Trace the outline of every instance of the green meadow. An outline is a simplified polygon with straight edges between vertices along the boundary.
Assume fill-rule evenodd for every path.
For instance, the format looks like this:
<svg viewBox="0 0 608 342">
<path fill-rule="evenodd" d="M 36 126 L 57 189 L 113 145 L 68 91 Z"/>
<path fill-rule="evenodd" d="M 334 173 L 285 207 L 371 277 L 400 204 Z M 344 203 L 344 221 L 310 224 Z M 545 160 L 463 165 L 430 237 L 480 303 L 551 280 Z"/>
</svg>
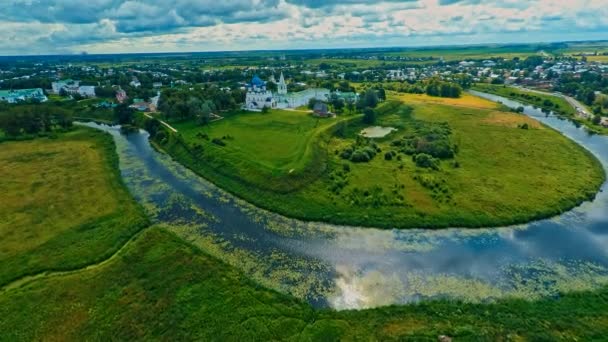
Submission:
<svg viewBox="0 0 608 342">
<path fill-rule="evenodd" d="M 132 236 L 147 225 L 147 219 L 142 211 L 123 186 L 117 166 L 117 157 L 114 152 L 114 144 L 111 136 L 89 129 L 79 128 L 53 139 L 45 138 L 19 142 L 0 142 L 0 194 L 0 271 L 0 286 L 22 277 L 47 271 L 70 270 L 103 260 L 113 253 Z"/>
<path fill-rule="evenodd" d="M 582 118 L 576 116 L 576 110 L 562 97 L 553 95 L 549 93 L 543 94 L 538 92 L 534 92 L 519 88 L 500 85 L 482 84 L 476 84 L 472 89 L 494 94 L 526 103 L 561 114 L 580 124 L 584 125 L 591 132 L 598 134 L 608 135 L 608 128 L 593 124 L 590 120 Z"/>
<path fill-rule="evenodd" d="M 407 94 L 393 95 L 379 110 L 377 125 L 398 129 L 386 137 L 368 142 L 378 154 L 368 162 L 353 162 L 342 157 L 343 151 L 361 143 L 357 138 L 359 132 L 366 127 L 359 116 L 347 115 L 329 119 L 317 119 L 308 114 L 291 111 L 271 111 L 267 114 L 243 112 L 232 114 L 206 127 L 189 122 L 175 125 L 179 133 L 164 140 L 160 146 L 182 163 L 221 187 L 258 206 L 296 218 L 342 224 L 392 228 L 464 226 L 469 227 L 508 225 L 556 215 L 594 197 L 605 176 L 599 162 L 585 150 L 560 134 L 523 115 L 507 112 L 491 102 L 468 95 L 456 100 Z M 432 168 L 419 167 L 413 158 L 394 144 L 429 129 L 444 125 L 450 132 L 449 142 L 457 151 L 454 156 L 443 159 Z"/>
<path fill-rule="evenodd" d="M 161 227 L 152 227 L 139 235 L 110 261 L 99 266 L 61 276 L 47 277 L 0 294 L 0 329 L 3 339 L 14 341 L 40 340 L 145 340 L 266 341 L 270 340 L 325 341 L 352 340 L 378 341 L 411 339 L 437 342 L 438 335 L 446 335 L 461 341 L 602 339 L 608 332 L 608 290 L 566 294 L 557 299 L 546 299 L 532 302 L 523 300 L 502 300 L 492 304 L 475 304 L 445 301 L 432 301 L 419 304 L 355 311 L 317 310 L 293 298 L 261 287 L 236 270 L 185 242 Z"/>
</svg>

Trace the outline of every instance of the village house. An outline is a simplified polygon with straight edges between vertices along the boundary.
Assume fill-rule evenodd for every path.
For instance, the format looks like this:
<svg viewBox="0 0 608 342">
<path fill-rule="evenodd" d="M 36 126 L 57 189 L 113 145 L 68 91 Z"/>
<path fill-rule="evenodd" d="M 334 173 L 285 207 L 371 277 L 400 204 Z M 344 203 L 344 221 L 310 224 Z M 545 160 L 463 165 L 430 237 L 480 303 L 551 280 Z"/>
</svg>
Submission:
<svg viewBox="0 0 608 342">
<path fill-rule="evenodd" d="M 0 101 L 4 101 L 12 104 L 29 100 L 41 102 L 45 102 L 48 100 L 46 96 L 41 88 L 35 88 L 31 89 L 5 90 L 0 90 Z"/>
<path fill-rule="evenodd" d="M 317 117 L 328 117 L 332 116 L 332 114 L 329 110 L 328 105 L 323 102 L 319 101 L 317 102 L 316 102 L 313 108 L 313 115 Z"/>
<path fill-rule="evenodd" d="M 51 83 L 53 93 L 59 94 L 63 91 L 68 94 L 78 94 L 84 97 L 95 97 L 95 86 L 88 86 L 80 85 L 80 81 L 68 79 L 66 80 L 57 81 Z"/>
<path fill-rule="evenodd" d="M 123 103 L 128 97 L 126 93 L 123 89 L 118 89 L 116 93 L 116 98 L 119 103 Z"/>
</svg>

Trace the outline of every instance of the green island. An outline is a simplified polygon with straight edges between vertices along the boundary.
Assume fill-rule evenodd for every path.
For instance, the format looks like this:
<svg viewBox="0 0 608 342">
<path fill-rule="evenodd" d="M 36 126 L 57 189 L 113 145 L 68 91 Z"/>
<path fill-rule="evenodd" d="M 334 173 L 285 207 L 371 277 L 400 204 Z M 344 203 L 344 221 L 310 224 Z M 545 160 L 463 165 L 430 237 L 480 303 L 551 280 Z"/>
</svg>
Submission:
<svg viewBox="0 0 608 342">
<path fill-rule="evenodd" d="M 374 125 L 366 123 L 361 114 L 342 115 L 335 118 L 317 118 L 301 110 L 272 110 L 261 113 L 237 111 L 225 114 L 224 118 L 202 126 L 193 120 L 171 123 L 179 133 L 166 132 L 155 137 L 153 142 L 180 162 L 224 189 L 260 207 L 299 219 L 349 225 L 394 228 L 430 227 L 483 227 L 515 224 L 552 216 L 568 210 L 593 197 L 605 178 L 601 165 L 590 153 L 560 134 L 523 115 L 510 112 L 497 104 L 466 94 L 459 98 L 443 98 L 424 95 L 390 93 L 387 100 L 378 106 Z M 371 126 L 394 128 L 386 136 L 371 138 L 360 137 L 360 132 Z"/>
<path fill-rule="evenodd" d="M 80 128 L 67 133 L 61 133 L 54 139 L 42 138 L 26 141 L 1 143 L 2 166 L 12 163 L 10 168 L 0 168 L 3 177 L 8 177 L 7 171 L 28 175 L 19 179 L 19 186 L 3 183 L 2 217 L 12 219 L 11 230 L 2 225 L 3 241 L 15 241 L 8 250 L 3 244 L 3 286 L 0 290 L 0 329 L 5 340 L 103 340 L 126 339 L 149 340 L 397 340 L 437 340 L 437 336 L 446 335 L 458 340 L 509 340 L 602 339 L 608 332 L 608 289 L 569 294 L 537 301 L 503 300 L 490 304 L 476 304 L 437 300 L 417 304 L 356 311 L 335 311 L 327 309 L 315 309 L 303 302 L 260 286 L 235 269 L 182 240 L 162 226 L 149 226 L 138 207 L 118 179 L 115 167 L 116 156 L 110 136 L 87 129 Z M 23 189 L 30 189 L 39 208 L 53 208 L 66 215 L 81 213 L 78 220 L 12 207 L 8 199 L 23 196 Z M 51 253 L 45 259 L 33 257 L 52 244 L 62 251 L 63 260 Z M 31 240 L 31 226 L 46 227 L 45 242 Z M 7 285 L 8 281 L 27 274 L 39 276 Z M 7 263 L 7 252 L 19 259 L 19 264 Z M 85 228 L 73 222 L 95 222 L 94 227 Z M 45 176 L 50 186 L 39 185 L 39 177 Z M 106 212 L 100 214 L 98 202 L 107 204 Z M 53 170 L 52 174 L 40 174 L 33 169 Z M 34 266 L 26 272 L 19 266 L 26 263 Z M 65 149 L 79 152 L 66 158 Z M 58 192 L 70 200 L 58 200 Z M 119 205 L 105 203 L 111 199 Z"/>
</svg>

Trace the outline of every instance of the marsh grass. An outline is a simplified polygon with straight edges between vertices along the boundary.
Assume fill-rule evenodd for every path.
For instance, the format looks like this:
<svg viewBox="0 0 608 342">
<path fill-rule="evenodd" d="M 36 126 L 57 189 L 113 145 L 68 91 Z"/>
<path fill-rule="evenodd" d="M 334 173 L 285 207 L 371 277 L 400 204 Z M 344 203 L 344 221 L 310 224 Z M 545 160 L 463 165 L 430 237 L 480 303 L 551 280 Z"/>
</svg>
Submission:
<svg viewBox="0 0 608 342">
<path fill-rule="evenodd" d="M 21 277 L 49 270 L 63 270 L 75 268 L 104 259 L 115 251 L 135 233 L 148 224 L 142 210 L 131 197 L 122 182 L 118 168 L 118 162 L 112 137 L 90 129 L 80 128 L 68 133 L 59 134 L 56 139 L 42 138 L 18 142 L 5 142 L 0 145 L 0 178 L 4 180 L 0 184 L 0 253 L 0 285 Z"/>
</svg>

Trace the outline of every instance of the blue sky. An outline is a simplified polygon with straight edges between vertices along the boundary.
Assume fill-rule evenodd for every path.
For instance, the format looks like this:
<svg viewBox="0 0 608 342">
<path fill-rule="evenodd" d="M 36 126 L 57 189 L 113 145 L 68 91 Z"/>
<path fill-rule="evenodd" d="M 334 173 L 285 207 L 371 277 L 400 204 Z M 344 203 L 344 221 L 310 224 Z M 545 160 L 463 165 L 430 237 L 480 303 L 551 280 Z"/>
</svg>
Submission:
<svg viewBox="0 0 608 342">
<path fill-rule="evenodd" d="M 196 51 L 353 47 L 439 45 L 608 39 L 608 0 L 537 0 L 527 1 L 505 0 L 398 0 L 376 1 L 353 0 L 132 0 L 1 0 L 3 8 L 0 12 L 0 55 L 75 53 L 83 51 L 95 53 Z"/>
</svg>

